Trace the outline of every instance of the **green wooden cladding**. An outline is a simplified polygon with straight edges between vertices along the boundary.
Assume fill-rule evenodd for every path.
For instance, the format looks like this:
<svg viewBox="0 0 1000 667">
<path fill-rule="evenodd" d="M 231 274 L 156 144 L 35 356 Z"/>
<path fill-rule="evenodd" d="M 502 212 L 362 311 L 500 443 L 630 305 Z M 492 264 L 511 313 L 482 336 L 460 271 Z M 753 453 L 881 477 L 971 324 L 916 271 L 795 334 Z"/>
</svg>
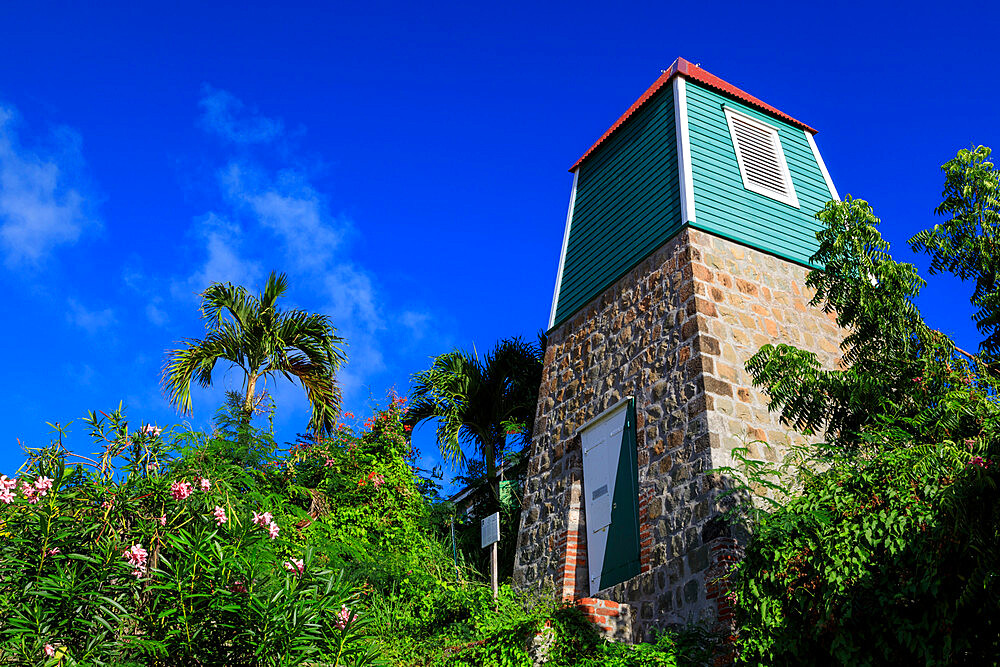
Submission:
<svg viewBox="0 0 1000 667">
<path fill-rule="evenodd" d="M 703 87 L 688 82 L 686 87 L 696 223 L 692 226 L 806 265 L 818 246 L 815 235 L 821 226 L 814 216 L 831 197 L 825 180 L 802 130 Z M 722 104 L 730 108 L 778 129 L 781 144 L 799 203 L 797 208 L 744 188 Z"/>
<path fill-rule="evenodd" d="M 687 225 L 807 265 L 816 248 L 815 232 L 821 227 L 814 216 L 832 196 L 802 129 L 687 80 L 686 90 L 695 211 L 695 221 L 681 220 L 681 212 L 673 92 L 671 85 L 664 86 L 579 166 L 575 202 L 553 326 L 561 324 Z M 777 128 L 800 207 L 796 208 L 744 188 L 724 112 L 723 105 Z"/>
<path fill-rule="evenodd" d="M 556 325 L 585 305 L 643 258 L 654 251 L 680 229 L 680 209 L 673 96 L 670 86 L 665 86 L 614 134 L 580 165 L 573 214 L 555 320 Z"/>
</svg>

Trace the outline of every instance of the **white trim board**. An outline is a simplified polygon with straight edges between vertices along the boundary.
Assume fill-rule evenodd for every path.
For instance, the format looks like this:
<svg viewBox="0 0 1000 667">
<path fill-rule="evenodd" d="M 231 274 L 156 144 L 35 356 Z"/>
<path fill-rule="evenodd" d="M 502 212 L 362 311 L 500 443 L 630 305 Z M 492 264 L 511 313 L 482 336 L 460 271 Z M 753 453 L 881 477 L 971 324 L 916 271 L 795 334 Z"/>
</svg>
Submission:
<svg viewBox="0 0 1000 667">
<path fill-rule="evenodd" d="M 695 203 L 693 187 L 693 181 L 686 95 L 686 81 L 680 76 L 675 76 L 673 80 L 673 86 L 675 121 L 681 213 L 681 224 L 692 223 L 696 221 Z"/>
<path fill-rule="evenodd" d="M 813 134 L 807 130 L 803 130 L 817 163 L 825 180 L 833 200 L 840 201 L 839 195 L 816 144 Z"/>
<path fill-rule="evenodd" d="M 579 171 L 579 167 L 573 171 L 574 177 L 565 225 L 561 253 L 558 268 L 550 314 L 548 329 L 552 329 L 554 325 L 557 309 L 567 250 L 568 242 L 570 235 L 578 182 Z"/>
</svg>

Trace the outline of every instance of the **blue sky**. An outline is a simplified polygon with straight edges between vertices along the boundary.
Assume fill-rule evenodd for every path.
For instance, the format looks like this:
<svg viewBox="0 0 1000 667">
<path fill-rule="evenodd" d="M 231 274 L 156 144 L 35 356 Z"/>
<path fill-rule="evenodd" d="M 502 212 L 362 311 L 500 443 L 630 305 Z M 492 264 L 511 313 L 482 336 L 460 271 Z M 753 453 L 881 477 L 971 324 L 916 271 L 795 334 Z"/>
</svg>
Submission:
<svg viewBox="0 0 1000 667">
<path fill-rule="evenodd" d="M 89 452 L 79 416 L 125 402 L 133 422 L 178 423 L 157 384 L 165 351 L 182 338 L 202 335 L 196 294 L 213 280 L 260 286 L 270 269 L 287 272 L 292 285 L 285 304 L 329 314 L 349 342 L 350 363 L 341 376 L 348 407 L 361 417 L 393 387 L 406 394 L 410 375 L 455 346 L 484 350 L 506 335 L 534 336 L 547 322 L 571 181 L 567 169 L 677 56 L 682 56 L 820 130 L 817 142 L 839 191 L 872 201 L 899 258 L 913 259 L 904 240 L 931 223 L 941 187 L 939 165 L 972 142 L 1000 146 L 995 41 L 1000 15 L 990 3 L 909 4 L 903 14 L 888 4 L 713 4 L 711 9 L 662 4 L 368 3 L 178 3 L 174 4 L 4 3 L 0 8 L 0 287 L 6 298 L 0 340 L 9 360 L 0 367 L 6 411 L 0 430 L 0 471 L 11 475 L 22 460 L 20 446 L 48 442 L 48 422 L 70 422 L 70 445 Z M 979 344 L 968 306 L 969 286 L 933 277 L 920 303 L 929 321 L 970 349 Z M 278 439 L 290 440 L 308 419 L 306 403 L 297 387 L 276 386 Z M 225 388 L 239 388 L 239 376 L 219 371 L 215 389 L 195 392 L 192 425 L 207 426 Z M 431 428 L 416 436 L 427 466 L 436 460 Z"/>
</svg>

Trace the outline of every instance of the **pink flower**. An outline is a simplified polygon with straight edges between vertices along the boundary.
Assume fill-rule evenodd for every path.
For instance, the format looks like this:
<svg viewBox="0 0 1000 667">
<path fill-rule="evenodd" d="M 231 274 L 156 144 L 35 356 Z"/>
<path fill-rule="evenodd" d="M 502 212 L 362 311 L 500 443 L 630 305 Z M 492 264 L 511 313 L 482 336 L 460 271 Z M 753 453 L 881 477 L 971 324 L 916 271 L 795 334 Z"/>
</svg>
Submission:
<svg viewBox="0 0 1000 667">
<path fill-rule="evenodd" d="M 988 468 L 992 462 L 991 460 L 982 458 L 981 456 L 974 456 L 967 464 L 967 466 L 975 466 L 983 468 Z"/>
<path fill-rule="evenodd" d="M 253 514 L 252 523 L 259 526 L 266 527 L 273 522 L 273 518 L 271 513 L 267 512 L 260 514 L 254 512 Z"/>
<path fill-rule="evenodd" d="M 163 429 L 155 427 L 151 424 L 147 424 L 143 429 L 143 433 L 147 435 L 151 435 L 155 437 L 159 436 L 162 430 Z"/>
<path fill-rule="evenodd" d="M 54 657 L 56 652 L 55 653 L 55 649 L 51 644 L 47 643 L 44 647 L 44 654 L 48 657 Z"/>
<path fill-rule="evenodd" d="M 199 478 L 199 482 L 201 490 L 206 492 L 210 490 L 211 484 L 209 480 L 204 478 Z"/>
<path fill-rule="evenodd" d="M 40 477 L 34 482 L 34 486 L 41 496 L 45 495 L 47 491 L 51 489 L 53 485 L 53 479 L 46 477 Z"/>
<path fill-rule="evenodd" d="M 140 567 L 145 565 L 148 557 L 148 551 L 143 548 L 142 545 L 137 543 L 133 545 L 123 553 L 123 556 L 128 563 L 135 567 Z"/>
<path fill-rule="evenodd" d="M 147 570 L 146 565 L 148 553 L 140 544 L 135 544 L 123 553 L 123 557 L 133 568 L 133 576 L 139 578 L 145 574 Z"/>
<path fill-rule="evenodd" d="M 52 548 L 47 551 L 47 555 L 52 556 L 57 555 L 61 553 L 61 550 L 57 547 L 53 547 L 55 548 Z"/>
<path fill-rule="evenodd" d="M 5 488 L 0 491 L 0 500 L 6 504 L 10 504 L 14 499 L 14 495 L 10 489 Z"/>
<path fill-rule="evenodd" d="M 293 559 L 284 563 L 284 567 L 287 571 L 292 572 L 297 572 L 300 576 L 304 571 L 304 564 L 303 560 L 299 559 Z"/>
<path fill-rule="evenodd" d="M 0 486 L 5 490 L 11 490 L 16 489 L 17 485 L 17 479 L 10 479 L 5 474 L 0 477 Z"/>
<path fill-rule="evenodd" d="M 268 527 L 268 531 L 270 539 L 274 539 L 278 536 L 279 532 L 279 528 L 277 524 L 273 522 L 271 522 Z"/>
<path fill-rule="evenodd" d="M 190 496 L 193 491 L 190 482 L 182 482 L 174 481 L 171 486 L 171 496 L 176 500 L 183 500 Z"/>
<path fill-rule="evenodd" d="M 338 614 L 336 618 L 335 624 L 337 628 L 342 630 L 345 629 L 348 623 L 351 619 L 352 615 L 349 609 L 342 605 L 342 609 Z"/>
<path fill-rule="evenodd" d="M 22 482 L 21 491 L 27 500 L 32 504 L 37 503 L 38 499 L 36 497 L 36 489 L 30 485 L 26 482 Z"/>
<path fill-rule="evenodd" d="M 161 514 L 161 516 L 160 517 L 155 519 L 161 526 L 165 526 L 167 522 L 167 518 L 166 518 L 165 514 Z"/>
<path fill-rule="evenodd" d="M 227 519 L 224 508 L 216 506 L 213 513 L 217 525 L 221 526 L 222 524 L 227 522 Z"/>
<path fill-rule="evenodd" d="M 385 480 L 384 475 L 378 474 L 371 478 L 373 485 L 377 488 L 384 484 Z"/>
<path fill-rule="evenodd" d="M 240 580 L 235 580 L 230 586 L 229 590 L 234 593 L 246 593 L 247 591 L 244 583 Z"/>
<path fill-rule="evenodd" d="M 334 460 L 327 456 L 326 458 L 325 456 L 325 464 L 324 462 L 325 467 L 332 467 L 334 464 Z"/>
</svg>

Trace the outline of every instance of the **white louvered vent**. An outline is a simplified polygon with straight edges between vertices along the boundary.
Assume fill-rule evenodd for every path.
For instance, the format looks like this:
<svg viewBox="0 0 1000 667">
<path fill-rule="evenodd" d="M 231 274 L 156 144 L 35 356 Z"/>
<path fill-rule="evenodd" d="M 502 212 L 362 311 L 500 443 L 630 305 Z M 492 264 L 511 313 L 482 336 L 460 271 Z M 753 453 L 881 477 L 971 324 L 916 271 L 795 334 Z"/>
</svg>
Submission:
<svg viewBox="0 0 1000 667">
<path fill-rule="evenodd" d="M 744 187 L 748 190 L 755 192 L 798 208 L 798 202 L 776 128 L 734 111 L 729 108 L 724 108 L 729 127 Z"/>
</svg>

